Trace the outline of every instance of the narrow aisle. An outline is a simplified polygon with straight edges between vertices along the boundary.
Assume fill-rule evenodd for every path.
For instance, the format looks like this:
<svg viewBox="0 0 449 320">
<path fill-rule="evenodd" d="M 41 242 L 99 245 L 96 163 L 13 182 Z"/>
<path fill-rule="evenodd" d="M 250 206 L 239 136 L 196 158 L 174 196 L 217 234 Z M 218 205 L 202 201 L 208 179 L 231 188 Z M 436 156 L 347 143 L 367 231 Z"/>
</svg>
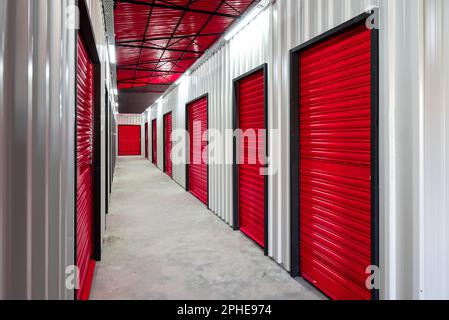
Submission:
<svg viewBox="0 0 449 320">
<path fill-rule="evenodd" d="M 202 204 L 149 162 L 140 157 L 118 158 L 110 209 L 107 219 L 107 226 L 102 261 L 97 266 L 92 287 L 91 299 L 320 299 L 325 298 L 309 284 L 291 278 L 289 274 L 269 258 L 264 256 L 262 250 L 240 232 L 235 232 Z"/>
</svg>

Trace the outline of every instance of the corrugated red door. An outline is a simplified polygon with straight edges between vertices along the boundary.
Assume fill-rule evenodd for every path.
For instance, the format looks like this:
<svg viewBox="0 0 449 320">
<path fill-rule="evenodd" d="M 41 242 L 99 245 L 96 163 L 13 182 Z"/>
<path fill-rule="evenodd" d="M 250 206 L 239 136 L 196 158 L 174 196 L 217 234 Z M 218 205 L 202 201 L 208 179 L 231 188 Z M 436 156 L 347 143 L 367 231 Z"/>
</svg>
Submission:
<svg viewBox="0 0 449 320">
<path fill-rule="evenodd" d="M 92 259 L 93 251 L 93 172 L 93 113 L 94 67 L 80 34 L 78 40 L 77 93 L 77 197 L 76 228 L 76 263 L 79 270 L 79 290 L 77 290 L 77 299 L 84 300 L 89 298 L 91 284 L 95 265 L 95 261 Z"/>
<path fill-rule="evenodd" d="M 172 154 L 171 156 L 172 146 L 171 138 L 172 130 L 172 113 L 169 113 L 164 116 L 164 169 L 168 176 L 172 177 Z"/>
<path fill-rule="evenodd" d="M 190 192 L 206 205 L 208 204 L 208 177 L 207 154 L 207 148 L 208 142 L 204 135 L 208 128 L 208 103 L 207 96 L 189 104 L 187 108 L 188 116 L 188 127 L 190 143 L 190 161 L 188 167 L 188 191 Z"/>
<path fill-rule="evenodd" d="M 137 156 L 141 155 L 141 126 L 135 125 L 119 125 L 118 128 L 119 152 L 119 156 Z"/>
<path fill-rule="evenodd" d="M 264 90 L 265 84 L 264 71 L 260 70 L 238 81 L 238 107 L 239 127 L 242 131 L 244 135 L 240 140 L 240 150 L 245 151 L 239 155 L 240 159 L 238 170 L 238 177 L 239 221 L 240 230 L 263 247 L 265 247 L 265 220 L 265 175 L 260 174 L 264 166 L 261 156 L 265 155 L 265 94 Z"/>
<path fill-rule="evenodd" d="M 371 299 L 371 291 L 365 287 L 366 274 L 365 270 L 371 263 L 371 111 L 371 32 L 363 25 L 332 37 L 303 51 L 300 57 L 300 185 L 300 270 L 303 276 L 333 299 Z"/>
<path fill-rule="evenodd" d="M 145 158 L 148 159 L 149 159 L 148 144 L 148 138 L 149 134 L 148 129 L 148 122 L 146 122 L 145 125 Z"/>
<path fill-rule="evenodd" d="M 152 120 L 152 163 L 156 165 L 157 165 L 157 119 L 153 119 L 155 120 Z"/>
</svg>

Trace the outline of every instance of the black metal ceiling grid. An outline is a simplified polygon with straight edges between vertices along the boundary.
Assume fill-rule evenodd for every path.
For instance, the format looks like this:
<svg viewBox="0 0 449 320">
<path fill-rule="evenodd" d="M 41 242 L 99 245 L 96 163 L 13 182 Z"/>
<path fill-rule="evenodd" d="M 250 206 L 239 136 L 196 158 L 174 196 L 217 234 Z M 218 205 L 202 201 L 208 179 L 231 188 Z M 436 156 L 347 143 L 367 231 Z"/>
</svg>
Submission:
<svg viewBox="0 0 449 320">
<path fill-rule="evenodd" d="M 162 83 L 169 83 L 174 80 L 172 76 L 184 73 L 191 63 L 185 63 L 180 64 L 181 61 L 195 60 L 205 53 L 207 47 L 211 45 L 207 40 L 201 41 L 210 37 L 218 37 L 223 34 L 225 30 L 221 32 L 208 32 L 202 33 L 209 25 L 215 17 L 226 26 L 242 16 L 242 11 L 238 9 L 226 0 L 217 1 L 217 5 L 214 10 L 211 5 L 203 7 L 200 6 L 192 7 L 201 0 L 186 0 L 186 3 L 182 5 L 165 0 L 150 0 L 146 1 L 138 0 L 114 0 L 114 7 L 117 8 L 117 2 L 150 8 L 144 31 L 143 38 L 138 37 L 134 39 L 126 39 L 126 36 L 116 40 L 116 46 L 123 48 L 130 48 L 130 50 L 139 50 L 137 62 L 129 63 L 118 65 L 117 69 L 125 71 L 134 71 L 132 79 L 128 78 L 120 79 L 118 83 L 129 84 L 133 87 L 136 85 L 149 85 L 155 77 L 159 77 Z M 170 35 L 150 36 L 148 34 L 154 12 L 154 8 L 169 10 L 182 13 L 172 16 L 177 18 L 176 24 Z M 197 21 L 201 21 L 194 33 L 186 34 L 182 34 L 179 30 L 181 24 L 187 13 L 200 14 Z M 149 61 L 142 61 L 144 54 L 144 50 L 158 52 L 162 52 Z M 257 0 L 250 1 L 245 10 L 253 6 Z M 139 72 L 148 72 L 148 76 L 142 77 L 138 76 Z M 162 45 L 155 42 L 167 40 Z M 181 46 L 175 46 L 185 40 L 185 43 Z M 172 65 L 168 68 L 162 69 L 168 64 Z M 225 7 L 230 9 L 219 11 Z M 166 53 L 173 53 L 172 55 L 168 54 L 166 58 Z"/>
</svg>

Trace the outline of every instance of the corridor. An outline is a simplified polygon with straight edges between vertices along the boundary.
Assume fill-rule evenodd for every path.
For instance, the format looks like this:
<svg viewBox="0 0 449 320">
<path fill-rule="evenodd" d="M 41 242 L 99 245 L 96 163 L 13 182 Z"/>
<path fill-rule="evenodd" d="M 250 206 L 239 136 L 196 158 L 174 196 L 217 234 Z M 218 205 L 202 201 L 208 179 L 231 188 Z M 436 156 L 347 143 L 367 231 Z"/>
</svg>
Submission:
<svg viewBox="0 0 449 320">
<path fill-rule="evenodd" d="M 181 301 L 246 300 L 355 300 L 449 300 L 449 31 L 449 0 L 1 0 L 0 5 L 0 300 L 157 300 L 150 309 L 156 313 L 162 299 L 177 300 L 170 305 L 189 305 Z"/>
<path fill-rule="evenodd" d="M 140 157 L 122 157 L 118 159 L 102 255 L 102 261 L 97 263 L 90 299 L 273 299 L 324 299 L 325 297 L 303 280 L 294 279 L 280 266 L 264 255 L 262 250 L 240 232 L 235 232 L 196 199 L 149 162 Z"/>
</svg>

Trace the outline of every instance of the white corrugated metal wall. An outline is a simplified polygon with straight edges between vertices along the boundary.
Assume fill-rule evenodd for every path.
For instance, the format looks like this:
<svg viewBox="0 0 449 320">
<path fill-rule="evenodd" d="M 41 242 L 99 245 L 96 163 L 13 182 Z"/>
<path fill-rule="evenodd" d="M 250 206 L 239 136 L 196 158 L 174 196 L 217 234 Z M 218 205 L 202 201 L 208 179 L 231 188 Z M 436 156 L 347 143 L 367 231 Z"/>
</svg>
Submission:
<svg viewBox="0 0 449 320">
<path fill-rule="evenodd" d="M 164 107 L 161 108 L 154 109 L 150 112 L 146 112 L 142 115 L 144 116 L 143 123 L 148 122 L 148 141 L 149 159 L 151 162 L 153 153 L 152 142 L 153 135 L 152 128 L 152 121 L 156 118 L 157 134 L 157 167 L 163 171 L 163 158 L 164 154 L 163 139 L 164 132 L 163 131 L 163 116 L 169 111 L 173 109 Z M 177 128 L 185 128 L 185 123 L 176 122 L 176 118 L 175 111 L 172 116 L 173 126 L 174 130 L 174 124 L 176 123 L 180 126 L 175 127 Z M 179 181 L 185 181 L 185 177 L 184 180 L 173 179 L 185 187 L 185 183 Z M 173 170 L 175 170 L 175 165 L 173 165 Z M 184 175 L 185 170 L 183 170 Z M 173 175 L 175 174 L 173 171 Z"/>
<path fill-rule="evenodd" d="M 134 114 L 125 114 L 121 113 L 116 116 L 118 126 L 119 125 L 141 125 L 142 123 L 142 119 L 143 119 L 142 115 Z"/>
<path fill-rule="evenodd" d="M 279 172 L 269 178 L 269 255 L 288 270 L 290 266 L 289 157 L 289 50 L 298 45 L 360 14 L 373 5 L 380 7 L 380 198 L 380 219 L 381 297 L 389 299 L 412 298 L 449 298 L 449 277 L 445 273 L 449 268 L 449 247 L 448 243 L 449 213 L 447 201 L 449 190 L 449 153 L 448 149 L 449 111 L 448 32 L 449 2 L 441 0 L 278 0 L 254 20 L 233 39 L 205 61 L 177 87 L 151 108 L 147 114 L 149 124 L 156 116 L 158 120 L 158 159 L 162 159 L 162 115 L 173 110 L 173 129 L 185 128 L 185 103 L 205 93 L 209 93 L 210 128 L 222 130 L 232 128 L 232 79 L 264 63 L 268 63 L 269 129 L 279 129 L 279 136 L 270 138 L 270 155 L 279 155 Z M 210 164 L 210 209 L 232 225 L 232 169 L 230 165 Z M 174 164 L 173 178 L 179 183 L 185 185 L 185 166 Z M 229 154 L 232 150 L 229 145 L 224 151 Z"/>
<path fill-rule="evenodd" d="M 425 23 L 424 34 L 425 41 L 424 52 L 425 56 L 423 90 L 423 105 L 421 118 L 422 132 L 421 157 L 420 161 L 422 173 L 419 183 L 421 190 L 420 226 L 421 240 L 419 256 L 423 257 L 420 267 L 420 297 L 431 299 L 449 298 L 449 231 L 449 31 L 449 1 L 444 0 L 426 1 L 424 19 Z"/>
<path fill-rule="evenodd" d="M 0 153 L 5 157 L 1 164 L 4 174 L 1 179 L 1 192 L 3 196 L 2 214 L 5 224 L 1 234 L 2 238 L 3 270 L 1 282 L 4 290 L 4 298 L 42 298 L 73 297 L 73 293 L 65 289 L 65 284 L 61 276 L 65 273 L 65 266 L 73 263 L 73 226 L 74 184 L 73 178 L 74 156 L 73 107 L 75 102 L 74 87 L 75 62 L 74 57 L 75 44 L 74 32 L 66 28 L 67 6 L 71 1 L 20 1 L 2 1 L 0 5 L 6 17 L 0 32 L 4 48 L 2 56 L 2 75 L 5 80 L 1 105 L 3 135 L 5 140 Z"/>
<path fill-rule="evenodd" d="M 75 28 L 75 0 L 50 0 L 44 1 L 22 0 L 0 1 L 0 124 L 1 135 L 0 154 L 1 158 L 0 167 L 0 298 L 19 299 L 74 299 L 73 290 L 66 288 L 66 267 L 74 264 L 74 211 L 75 191 L 74 187 L 75 109 L 76 32 Z M 101 2 L 96 0 L 88 0 L 89 8 L 102 66 L 102 79 L 105 79 L 105 58 L 104 31 Z M 102 185 L 102 208 L 104 212 L 104 198 L 105 185 Z M 104 99 L 104 82 L 102 82 L 102 99 Z M 104 143 L 104 116 L 102 135 Z"/>
</svg>

